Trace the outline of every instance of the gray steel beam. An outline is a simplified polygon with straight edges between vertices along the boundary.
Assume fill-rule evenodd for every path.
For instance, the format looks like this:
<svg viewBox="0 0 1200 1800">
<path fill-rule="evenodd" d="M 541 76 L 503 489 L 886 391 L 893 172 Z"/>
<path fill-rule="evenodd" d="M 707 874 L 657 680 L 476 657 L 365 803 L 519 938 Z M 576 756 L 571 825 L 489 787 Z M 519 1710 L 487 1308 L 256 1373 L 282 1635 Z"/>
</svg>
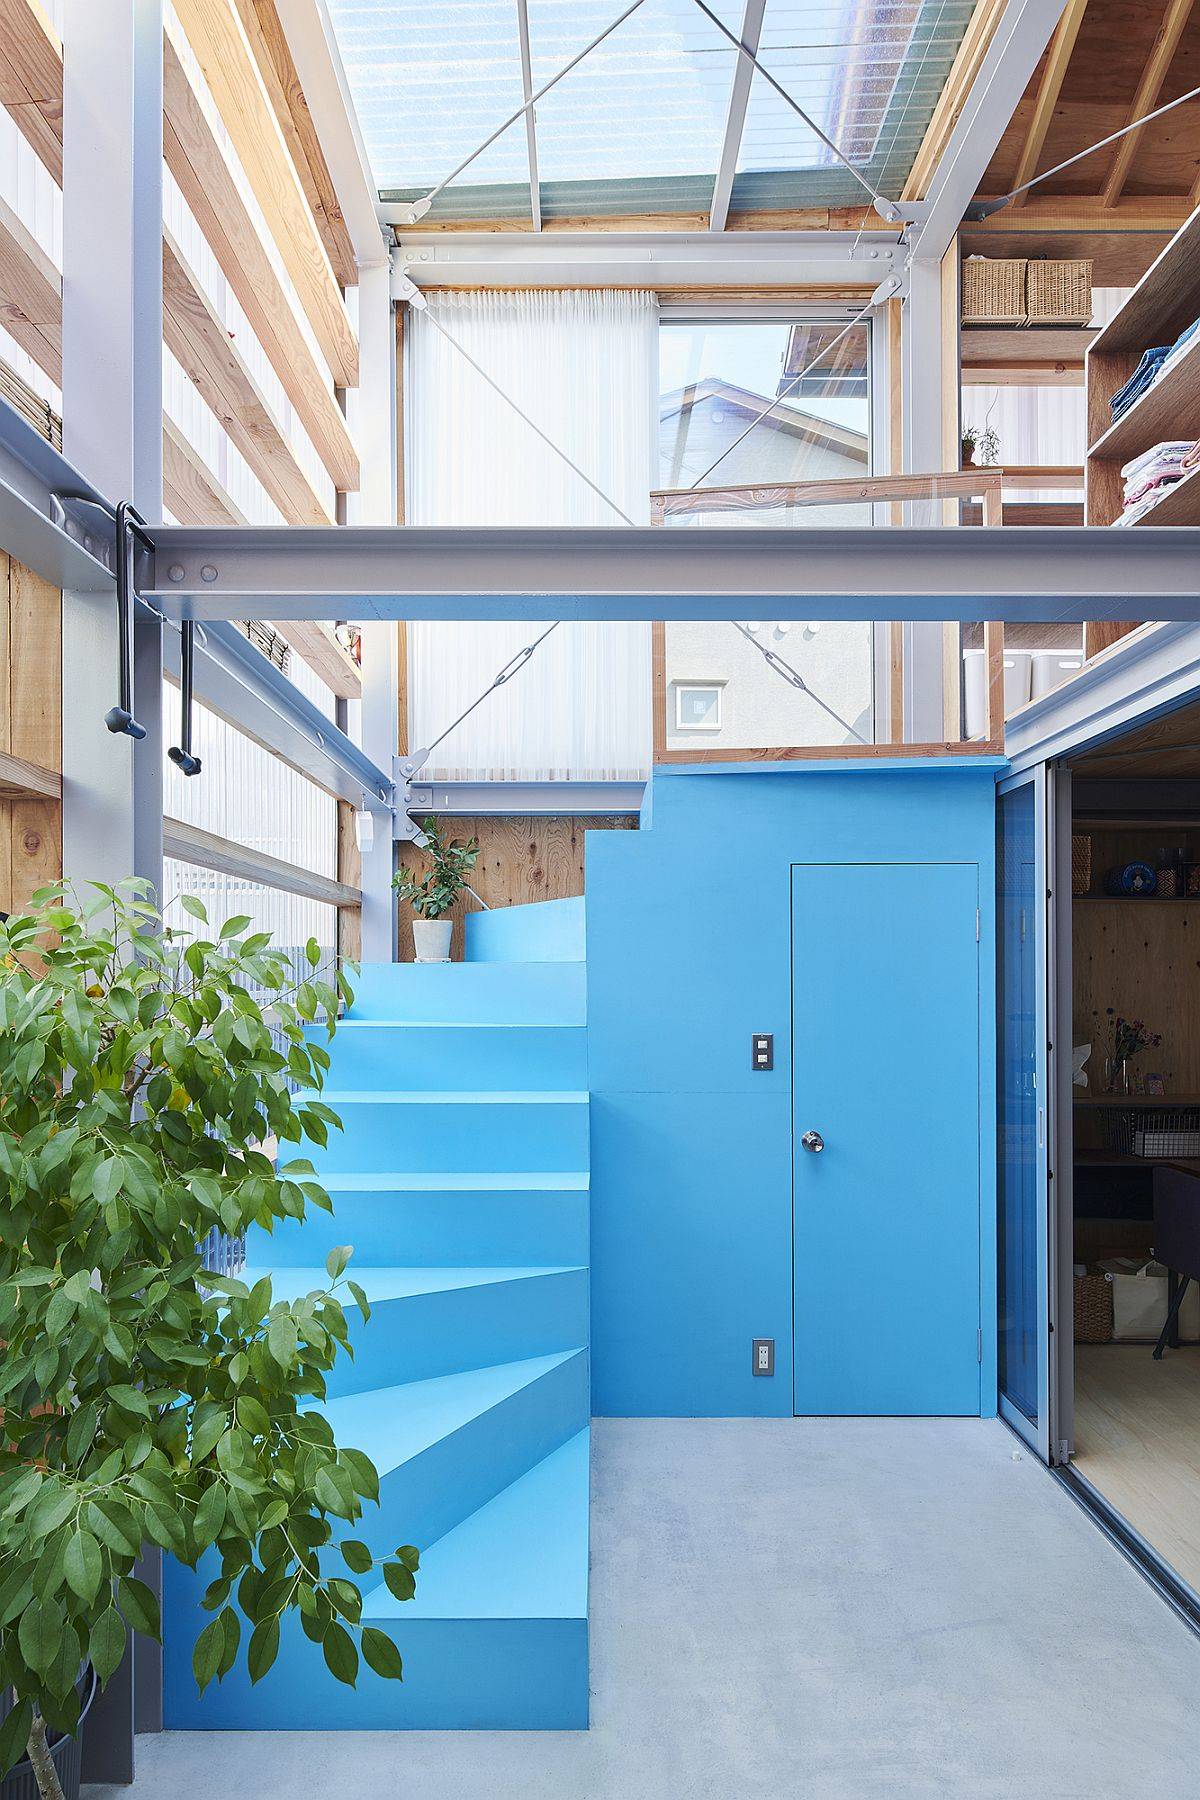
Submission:
<svg viewBox="0 0 1200 1800">
<path fill-rule="evenodd" d="M 968 207 L 1056 27 L 1067 0 L 1009 0 L 928 188 L 924 217 L 912 235 L 911 245 L 913 256 L 938 262 L 952 243 Z"/>
<path fill-rule="evenodd" d="M 738 53 L 735 62 L 724 136 L 710 206 L 709 230 L 719 233 L 725 229 L 745 124 L 748 102 L 755 70 L 750 57 Z M 766 0 L 745 0 L 740 40 L 752 55 L 758 55 Z"/>
<path fill-rule="evenodd" d="M 746 616 L 747 601 L 772 606 L 771 618 L 1019 620 L 1200 619 L 1200 528 L 1112 530 L 1082 527 L 759 529 L 361 527 L 357 528 L 159 528 L 144 591 L 171 618 L 330 619 L 702 619 Z"/>
<path fill-rule="evenodd" d="M 382 770 L 231 623 L 210 621 L 197 629 L 194 687 L 196 699 L 327 791 L 359 808 L 366 803 L 383 811 L 389 810 L 392 790 L 390 775 Z M 178 683 L 180 664 L 179 632 L 170 629 L 164 633 L 164 673 Z"/>
<path fill-rule="evenodd" d="M 501 780 L 479 781 L 432 781 L 418 778 L 411 783 L 407 804 L 411 813 L 427 811 L 440 815 L 538 817 L 573 816 L 611 816 L 640 813 L 644 799 L 646 781 L 558 780 L 525 782 Z"/>
<path fill-rule="evenodd" d="M 55 586 L 112 595 L 113 581 L 110 571 L 113 537 L 107 500 L 6 401 L 0 400 L 0 548 Z M 57 497 L 69 495 L 79 497 L 62 507 Z"/>
</svg>

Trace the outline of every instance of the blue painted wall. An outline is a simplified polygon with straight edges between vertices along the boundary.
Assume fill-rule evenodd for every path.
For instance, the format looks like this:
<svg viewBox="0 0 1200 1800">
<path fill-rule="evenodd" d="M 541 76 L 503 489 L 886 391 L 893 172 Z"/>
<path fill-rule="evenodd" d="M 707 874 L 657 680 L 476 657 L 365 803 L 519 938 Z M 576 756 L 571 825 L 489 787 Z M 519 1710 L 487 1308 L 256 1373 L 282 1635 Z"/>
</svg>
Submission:
<svg viewBox="0 0 1200 1800">
<path fill-rule="evenodd" d="M 791 867 L 799 861 L 977 862 L 982 913 L 980 983 L 980 1263 L 983 1412 L 995 1406 L 994 858 L 996 760 L 958 758 L 941 762 L 670 769 L 656 774 L 651 829 L 590 835 L 586 870 L 589 1075 L 592 1103 L 593 1397 L 598 1415 L 695 1416 L 788 1415 L 792 1409 Z M 774 1337 L 778 1356 L 773 1380 L 750 1374 L 753 1337 Z M 769 1075 L 751 1068 L 750 1039 L 755 1030 L 775 1033 L 775 1067 Z M 847 1070 L 869 1092 L 872 1071 Z"/>
</svg>

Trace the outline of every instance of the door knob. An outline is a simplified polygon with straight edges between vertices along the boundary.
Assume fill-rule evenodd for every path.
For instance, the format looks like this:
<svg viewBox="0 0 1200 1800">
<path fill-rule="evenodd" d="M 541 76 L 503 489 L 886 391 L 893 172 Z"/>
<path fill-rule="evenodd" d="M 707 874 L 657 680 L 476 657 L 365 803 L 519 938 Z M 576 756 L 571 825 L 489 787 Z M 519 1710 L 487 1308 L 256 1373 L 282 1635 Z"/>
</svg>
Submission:
<svg viewBox="0 0 1200 1800">
<path fill-rule="evenodd" d="M 820 1133 L 814 1130 L 807 1130 L 801 1138 L 801 1144 L 804 1149 L 812 1153 L 818 1153 L 823 1151 L 825 1147 L 824 1140 Z"/>
</svg>

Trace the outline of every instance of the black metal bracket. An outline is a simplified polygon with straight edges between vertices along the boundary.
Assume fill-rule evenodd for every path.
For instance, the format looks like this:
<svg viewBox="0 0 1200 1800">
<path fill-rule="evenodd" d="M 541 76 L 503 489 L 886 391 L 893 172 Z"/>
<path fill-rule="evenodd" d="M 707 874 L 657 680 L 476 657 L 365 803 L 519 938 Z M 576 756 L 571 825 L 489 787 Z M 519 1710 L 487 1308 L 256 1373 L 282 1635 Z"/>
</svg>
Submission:
<svg viewBox="0 0 1200 1800">
<path fill-rule="evenodd" d="M 181 707 L 180 741 L 178 746 L 169 747 L 167 754 L 186 776 L 194 776 L 201 772 L 202 762 L 192 751 L 193 694 L 195 621 L 186 620 L 181 623 L 181 679 L 180 683 Z"/>
<path fill-rule="evenodd" d="M 132 711 L 133 685 L 133 562 L 130 539 L 134 538 L 149 551 L 154 547 L 144 521 L 129 502 L 121 502 L 116 509 L 116 590 L 118 617 L 118 671 L 119 693 L 118 703 L 105 714 L 105 723 L 110 733 L 127 735 L 138 740 L 146 738 L 146 728 L 138 722 Z"/>
</svg>

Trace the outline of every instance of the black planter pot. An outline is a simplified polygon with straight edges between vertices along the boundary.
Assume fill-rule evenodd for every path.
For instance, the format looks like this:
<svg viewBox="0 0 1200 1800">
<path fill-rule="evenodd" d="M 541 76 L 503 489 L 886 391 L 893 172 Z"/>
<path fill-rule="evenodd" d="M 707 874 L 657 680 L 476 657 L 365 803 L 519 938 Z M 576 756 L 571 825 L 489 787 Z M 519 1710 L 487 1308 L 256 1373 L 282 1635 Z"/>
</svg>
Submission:
<svg viewBox="0 0 1200 1800">
<path fill-rule="evenodd" d="M 78 1684 L 82 1702 L 79 1724 L 73 1736 L 62 1736 L 50 1744 L 51 1756 L 65 1800 L 79 1800 L 82 1739 L 84 1724 L 98 1687 L 97 1677 L 92 1669 L 87 1668 Z M 0 1783 L 0 1800 L 41 1800 L 37 1780 L 30 1762 L 26 1759 L 18 1763 Z M 0 1709 L 0 1717 L 6 1716 L 11 1707 L 11 1689 L 4 1694 Z"/>
</svg>

